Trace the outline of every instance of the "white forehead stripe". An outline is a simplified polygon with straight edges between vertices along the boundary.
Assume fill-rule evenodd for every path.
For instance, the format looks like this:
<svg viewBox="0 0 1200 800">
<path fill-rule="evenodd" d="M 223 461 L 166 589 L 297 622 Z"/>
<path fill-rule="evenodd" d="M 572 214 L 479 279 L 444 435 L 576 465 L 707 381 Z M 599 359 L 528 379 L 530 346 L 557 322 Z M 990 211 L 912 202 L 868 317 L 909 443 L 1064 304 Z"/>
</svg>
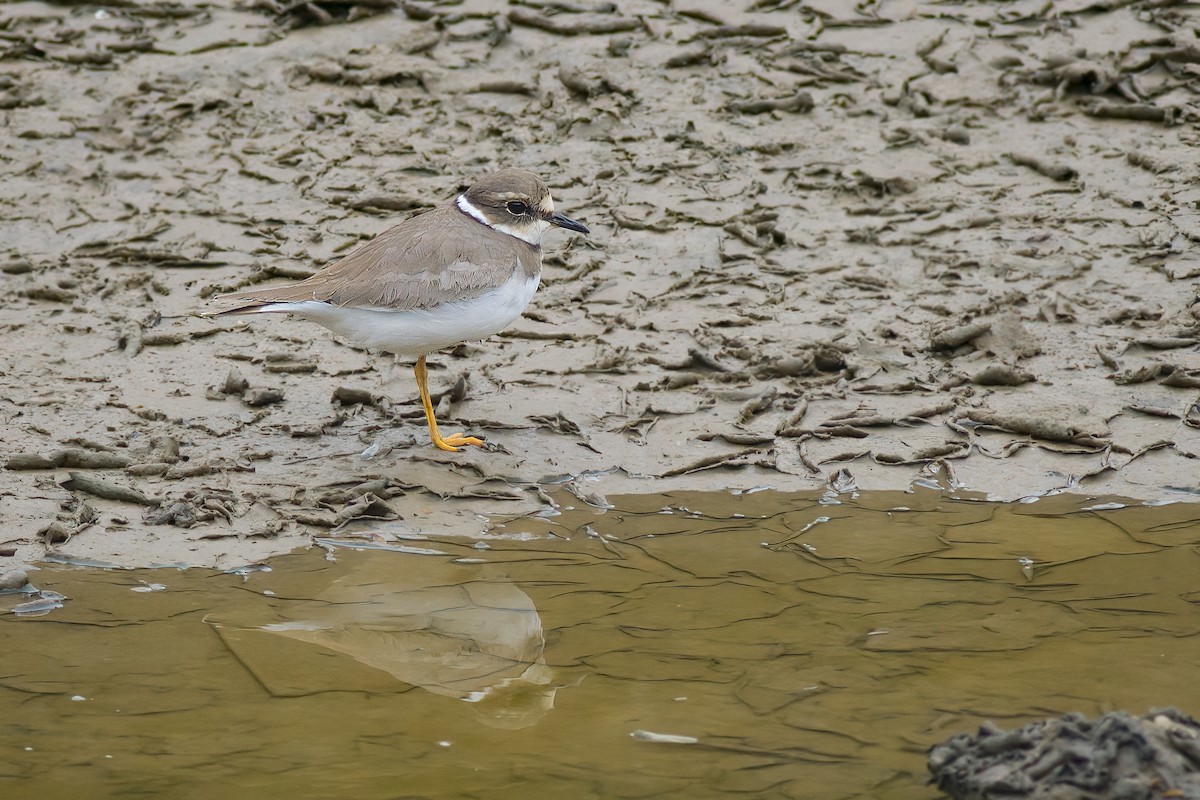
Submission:
<svg viewBox="0 0 1200 800">
<path fill-rule="evenodd" d="M 549 222 L 542 220 L 537 220 L 528 225 L 519 227 L 506 225 L 502 223 L 489 221 L 482 211 L 472 204 L 464 194 L 458 196 L 455 202 L 459 209 L 477 221 L 497 231 L 521 240 L 529 244 L 540 247 L 544 233 L 551 227 Z"/>
</svg>

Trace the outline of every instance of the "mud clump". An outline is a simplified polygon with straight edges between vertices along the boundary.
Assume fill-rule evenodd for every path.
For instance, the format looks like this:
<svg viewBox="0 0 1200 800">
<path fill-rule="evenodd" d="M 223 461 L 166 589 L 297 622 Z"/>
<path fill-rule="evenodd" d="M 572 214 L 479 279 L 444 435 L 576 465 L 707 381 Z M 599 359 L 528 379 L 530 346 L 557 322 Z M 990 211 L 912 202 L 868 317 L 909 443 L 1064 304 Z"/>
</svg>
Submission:
<svg viewBox="0 0 1200 800">
<path fill-rule="evenodd" d="M 1165 797 L 1200 800 L 1200 723 L 1172 708 L 1136 718 L 1124 712 L 1110 712 L 1093 721 L 1074 713 L 1057 719 L 1032 723 L 1016 730 L 1005 731 L 987 722 L 975 735 L 961 734 L 931 749 L 928 759 L 931 781 L 955 800 L 982 800 L 999 797 L 1034 800 L 1146 800 Z"/>
</svg>

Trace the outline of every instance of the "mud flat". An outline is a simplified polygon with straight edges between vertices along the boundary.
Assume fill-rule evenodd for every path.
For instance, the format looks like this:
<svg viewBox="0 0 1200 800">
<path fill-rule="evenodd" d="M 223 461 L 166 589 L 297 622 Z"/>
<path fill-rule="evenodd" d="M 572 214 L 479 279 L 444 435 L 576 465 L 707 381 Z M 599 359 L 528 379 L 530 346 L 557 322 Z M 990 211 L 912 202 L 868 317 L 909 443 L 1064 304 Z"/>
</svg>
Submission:
<svg viewBox="0 0 1200 800">
<path fill-rule="evenodd" d="M 1200 474 L 1200 306 L 1197 302 L 1197 8 L 1161 3 L 874 4 L 868 17 L 835 2 L 380 3 L 124 2 L 107 7 L 20 1 L 0 8 L 0 280 L 1 558 L 14 564 L 54 555 L 128 565 L 179 563 L 231 566 L 288 550 L 354 518 L 402 518 L 411 530 L 483 532 L 490 516 L 528 513 L 565 499 L 602 506 L 605 494 L 677 490 L 905 488 L 918 480 L 1007 500 L 1064 491 L 1147 500 L 1196 500 Z M 543 287 L 526 317 L 500 337 L 434 357 L 432 379 L 448 429 L 484 432 L 496 450 L 446 455 L 428 446 L 408 367 L 345 347 L 316 326 L 281 319 L 211 323 L 193 316 L 215 293 L 304 276 L 405 216 L 440 203 L 480 173 L 514 164 L 538 171 L 593 235 L 549 241 Z"/>
</svg>

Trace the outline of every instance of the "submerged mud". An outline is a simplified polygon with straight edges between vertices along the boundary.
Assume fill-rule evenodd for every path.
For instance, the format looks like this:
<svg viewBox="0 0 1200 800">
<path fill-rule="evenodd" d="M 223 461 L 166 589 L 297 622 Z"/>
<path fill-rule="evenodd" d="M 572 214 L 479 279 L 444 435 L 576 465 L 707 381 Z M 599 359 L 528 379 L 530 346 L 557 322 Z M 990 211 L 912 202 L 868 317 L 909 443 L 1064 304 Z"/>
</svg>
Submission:
<svg viewBox="0 0 1200 800">
<path fill-rule="evenodd" d="M 22 561 L 53 553 L 123 564 L 236 564 L 284 551 L 356 518 L 396 518 L 413 530 L 482 531 L 486 514 L 537 512 L 554 483 L 601 507 L 606 493 L 723 488 L 905 487 L 935 475 L 945 488 L 1012 498 L 1064 490 L 1145 498 L 1195 497 L 1200 469 L 1200 341 L 1196 299 L 1196 8 L 1168 3 L 869 4 L 763 2 L 465 3 L 191 3 L 134 0 L 104 7 L 29 1 L 0 7 L 0 219 L 0 378 L 4 468 L 0 473 L 0 554 Z M 341 345 L 321 329 L 294 320 L 204 321 L 194 316 L 215 293 L 304 276 L 405 216 L 440 203 L 479 174 L 510 164 L 543 174 L 562 209 L 590 225 L 592 236 L 550 239 L 542 288 L 526 316 L 502 336 L 437 355 L 430 366 L 446 429 L 485 433 L 495 450 L 448 455 L 429 448 L 409 368 Z"/>
</svg>

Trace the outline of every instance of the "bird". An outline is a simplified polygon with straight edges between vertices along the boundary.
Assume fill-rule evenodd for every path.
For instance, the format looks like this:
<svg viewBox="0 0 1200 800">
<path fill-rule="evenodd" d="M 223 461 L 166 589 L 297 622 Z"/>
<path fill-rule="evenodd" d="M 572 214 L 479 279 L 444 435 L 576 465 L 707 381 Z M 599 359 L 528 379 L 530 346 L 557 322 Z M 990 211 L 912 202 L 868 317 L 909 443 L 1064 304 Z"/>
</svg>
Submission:
<svg viewBox="0 0 1200 800">
<path fill-rule="evenodd" d="M 556 211 L 548 186 L 537 175 L 522 169 L 503 169 L 480 178 L 450 202 L 401 222 L 299 283 L 220 295 L 216 301 L 237 303 L 231 308 L 206 312 L 205 317 L 251 314 L 288 314 L 317 323 L 359 347 L 415 358 L 414 373 L 432 444 L 443 451 L 459 452 L 464 446 L 485 447 L 484 439 L 461 432 L 445 437 L 440 434 L 429 391 L 426 359 L 432 353 L 465 342 L 485 339 L 512 324 L 530 303 L 540 283 L 543 235 L 553 227 L 588 235 L 589 227 Z"/>
</svg>

